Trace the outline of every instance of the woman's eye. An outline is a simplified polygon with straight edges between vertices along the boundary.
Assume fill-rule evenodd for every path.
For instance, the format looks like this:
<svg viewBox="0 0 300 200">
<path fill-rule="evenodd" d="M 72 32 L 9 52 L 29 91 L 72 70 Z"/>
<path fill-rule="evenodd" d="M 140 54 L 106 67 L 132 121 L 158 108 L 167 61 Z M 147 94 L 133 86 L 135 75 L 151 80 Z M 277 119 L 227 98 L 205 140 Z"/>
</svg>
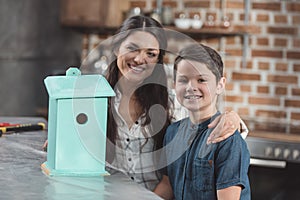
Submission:
<svg viewBox="0 0 300 200">
<path fill-rule="evenodd" d="M 157 54 L 152 52 L 148 52 L 147 54 L 149 58 L 153 58 L 157 57 Z"/>
<path fill-rule="evenodd" d="M 188 81 L 185 79 L 178 79 L 178 82 L 181 83 L 186 83 Z"/>
<path fill-rule="evenodd" d="M 132 46 L 128 46 L 127 49 L 132 52 L 135 51 L 139 50 L 138 49 L 138 48 Z"/>
</svg>

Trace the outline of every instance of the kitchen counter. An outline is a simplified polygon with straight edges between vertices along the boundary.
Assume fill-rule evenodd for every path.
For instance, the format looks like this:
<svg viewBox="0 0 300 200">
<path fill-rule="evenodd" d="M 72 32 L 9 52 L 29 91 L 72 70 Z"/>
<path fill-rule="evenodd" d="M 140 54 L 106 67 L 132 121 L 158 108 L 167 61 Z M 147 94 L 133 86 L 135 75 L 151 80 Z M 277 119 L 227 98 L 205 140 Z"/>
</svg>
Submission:
<svg viewBox="0 0 300 200">
<path fill-rule="evenodd" d="M 104 200 L 108 199 L 112 200 L 116 199 L 121 200 L 132 200 L 137 199 L 150 200 L 161 199 L 158 196 L 132 181 L 131 179 L 122 174 L 94 177 L 76 177 L 54 176 L 48 176 L 42 173 L 40 166 L 46 159 L 47 153 L 42 150 L 42 146 L 47 137 L 47 130 L 39 131 L 5 134 L 0 139 L 0 181 L 1 185 L 0 190 L 0 199 L 7 199 L 12 200 L 19 199 L 38 200 L 42 199 L 55 200 L 65 199 Z M 0 122 L 21 123 L 29 123 L 46 122 L 43 118 L 13 117 L 0 117 Z"/>
<path fill-rule="evenodd" d="M 296 142 L 300 143 L 300 135 L 298 134 L 291 134 L 283 132 L 279 132 L 263 131 L 250 131 L 248 136 L 250 137 L 254 137 L 267 139 L 271 139 L 277 141 L 295 142 Z"/>
</svg>

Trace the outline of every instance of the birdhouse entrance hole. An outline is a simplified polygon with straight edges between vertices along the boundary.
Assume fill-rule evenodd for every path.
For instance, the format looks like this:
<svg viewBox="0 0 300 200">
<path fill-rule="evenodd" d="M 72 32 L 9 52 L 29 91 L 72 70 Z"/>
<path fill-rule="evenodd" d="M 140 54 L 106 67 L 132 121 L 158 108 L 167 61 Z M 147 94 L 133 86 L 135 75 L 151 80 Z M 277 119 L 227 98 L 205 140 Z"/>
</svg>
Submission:
<svg viewBox="0 0 300 200">
<path fill-rule="evenodd" d="M 88 117 L 85 113 L 81 113 L 77 115 L 76 119 L 77 123 L 82 124 L 83 124 L 87 123 L 88 119 Z"/>
</svg>

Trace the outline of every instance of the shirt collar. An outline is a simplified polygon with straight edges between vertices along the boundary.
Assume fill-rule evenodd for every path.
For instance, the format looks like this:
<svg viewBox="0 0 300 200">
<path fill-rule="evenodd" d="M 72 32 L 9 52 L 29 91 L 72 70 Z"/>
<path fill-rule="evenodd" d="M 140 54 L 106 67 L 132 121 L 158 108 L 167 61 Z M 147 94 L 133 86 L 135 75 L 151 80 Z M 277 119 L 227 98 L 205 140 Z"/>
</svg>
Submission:
<svg viewBox="0 0 300 200">
<path fill-rule="evenodd" d="M 196 129 L 201 130 L 207 128 L 208 124 L 212 122 L 216 117 L 220 115 L 220 113 L 218 110 L 212 117 L 206 120 L 205 121 L 198 124 L 193 124 L 190 120 L 189 118 L 189 128 L 193 130 Z"/>
<path fill-rule="evenodd" d="M 124 126 L 125 124 L 125 122 L 122 117 L 119 113 L 119 109 L 120 103 L 122 96 L 122 95 L 121 91 L 117 88 L 115 88 L 115 92 L 116 94 L 114 98 L 113 96 L 113 109 L 114 107 L 113 113 L 115 120 L 118 126 Z M 136 126 L 134 125 L 139 125 L 145 122 L 146 118 L 144 117 L 142 117 L 144 115 L 140 115 L 142 116 L 138 118 L 137 123 L 133 125 Z"/>
</svg>

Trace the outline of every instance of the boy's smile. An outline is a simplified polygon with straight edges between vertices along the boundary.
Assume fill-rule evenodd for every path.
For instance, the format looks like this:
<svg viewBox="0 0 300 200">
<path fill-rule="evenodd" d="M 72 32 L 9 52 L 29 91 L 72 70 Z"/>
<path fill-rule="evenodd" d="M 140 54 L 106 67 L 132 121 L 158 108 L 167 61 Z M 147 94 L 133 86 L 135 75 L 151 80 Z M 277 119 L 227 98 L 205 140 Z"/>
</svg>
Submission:
<svg viewBox="0 0 300 200">
<path fill-rule="evenodd" d="M 215 75 L 209 70 L 205 64 L 194 61 L 188 60 L 181 60 L 178 64 L 176 75 L 175 84 L 175 90 L 177 99 L 180 104 L 189 110 L 190 115 L 194 115 L 201 116 L 201 118 L 205 118 L 211 116 L 216 113 L 217 109 L 216 106 L 217 98 L 224 86 L 221 78 L 221 81 L 217 83 Z"/>
<path fill-rule="evenodd" d="M 189 100 L 195 99 L 199 99 L 203 97 L 200 95 L 187 95 L 183 97 L 186 99 L 191 99 Z"/>
</svg>

